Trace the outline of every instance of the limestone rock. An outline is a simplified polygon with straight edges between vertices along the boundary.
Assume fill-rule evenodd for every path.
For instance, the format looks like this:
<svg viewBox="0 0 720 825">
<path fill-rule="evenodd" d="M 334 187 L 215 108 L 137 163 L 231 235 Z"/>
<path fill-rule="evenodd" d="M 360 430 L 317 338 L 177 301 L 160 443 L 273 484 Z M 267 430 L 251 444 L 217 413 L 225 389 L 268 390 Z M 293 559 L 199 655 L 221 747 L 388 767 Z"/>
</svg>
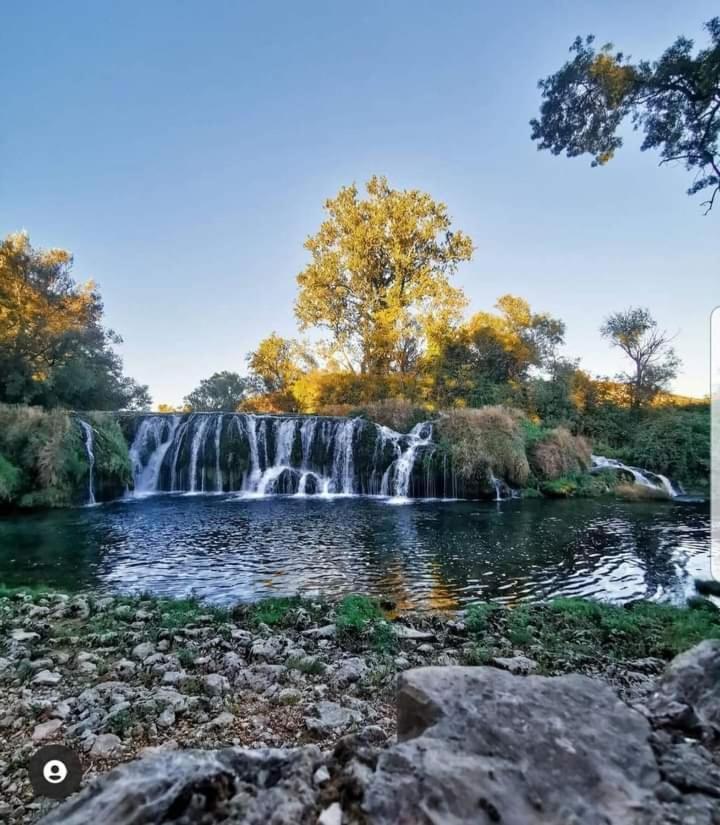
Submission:
<svg viewBox="0 0 720 825">
<path fill-rule="evenodd" d="M 428 821 L 451 824 L 482 821 L 519 825 L 541 821 L 546 825 L 579 822 L 589 825 L 637 822 L 639 813 L 652 814 L 659 806 L 653 792 L 660 778 L 649 741 L 649 722 L 623 704 L 606 684 L 578 675 L 550 678 L 530 676 L 521 679 L 497 668 L 434 667 L 411 670 L 400 676 L 398 696 L 398 745 L 380 755 L 376 772 L 365 794 L 365 808 L 373 825 L 387 825 L 410 820 L 418 810 L 429 812 Z"/>
<path fill-rule="evenodd" d="M 59 719 L 52 719 L 36 726 L 33 731 L 32 738 L 34 742 L 40 742 L 52 738 L 62 727 L 63 722 Z"/>
<path fill-rule="evenodd" d="M 708 738 L 720 738 L 720 640 L 706 640 L 674 659 L 660 679 L 650 703 L 650 711 L 658 724 L 701 733 Z"/>
<path fill-rule="evenodd" d="M 159 822 L 169 825 L 192 822 L 241 822 L 245 825 L 296 825 L 315 821 L 316 793 L 311 781 L 321 754 L 316 747 L 309 746 L 294 750 L 256 750 L 228 749 L 217 751 L 198 751 L 168 752 L 121 765 L 51 812 L 42 821 L 43 825 L 86 825 L 89 821 L 108 825 L 154 825 Z"/>
<path fill-rule="evenodd" d="M 32 678 L 32 684 L 42 686 L 56 686 L 61 682 L 62 678 L 61 674 L 55 671 L 41 670 Z"/>
<path fill-rule="evenodd" d="M 514 656 L 512 657 L 497 657 L 492 660 L 494 665 L 511 673 L 517 675 L 526 675 L 537 670 L 539 664 L 534 660 L 524 656 Z"/>
<path fill-rule="evenodd" d="M 95 756 L 105 757 L 111 754 L 121 747 L 121 741 L 119 737 L 113 734 L 106 733 L 96 737 L 91 749 L 91 754 Z"/>
</svg>

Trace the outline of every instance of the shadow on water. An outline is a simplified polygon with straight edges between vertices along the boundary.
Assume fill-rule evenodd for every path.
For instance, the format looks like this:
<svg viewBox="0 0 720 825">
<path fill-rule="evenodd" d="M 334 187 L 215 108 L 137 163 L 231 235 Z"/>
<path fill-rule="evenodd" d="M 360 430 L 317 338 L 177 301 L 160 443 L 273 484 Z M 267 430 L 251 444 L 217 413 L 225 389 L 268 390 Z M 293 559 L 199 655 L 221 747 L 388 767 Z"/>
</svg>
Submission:
<svg viewBox="0 0 720 825">
<path fill-rule="evenodd" d="M 248 500 L 230 496 L 187 496 L 167 495 L 91 508 L 0 518 L 0 582 L 10 585 L 44 584 L 68 590 L 147 591 L 177 595 L 193 592 L 215 601 L 247 600 L 299 592 L 337 595 L 357 590 L 391 597 L 402 607 L 450 609 L 479 598 L 493 598 L 507 603 L 563 595 L 595 596 L 620 601 L 643 597 L 683 601 L 694 576 L 708 576 L 709 512 L 706 503 L 643 504 L 600 500 L 473 502 L 416 501 L 401 507 L 371 498 L 303 499 L 284 497 Z"/>
</svg>

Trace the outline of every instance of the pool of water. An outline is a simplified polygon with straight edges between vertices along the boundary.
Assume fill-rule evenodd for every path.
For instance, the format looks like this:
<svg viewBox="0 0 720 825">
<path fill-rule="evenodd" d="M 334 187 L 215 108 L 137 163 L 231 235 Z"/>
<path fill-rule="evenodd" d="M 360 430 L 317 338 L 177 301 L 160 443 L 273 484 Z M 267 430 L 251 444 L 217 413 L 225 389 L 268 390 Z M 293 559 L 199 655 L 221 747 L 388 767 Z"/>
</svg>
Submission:
<svg viewBox="0 0 720 825">
<path fill-rule="evenodd" d="M 93 507 L 0 518 L 0 582 L 10 585 L 42 584 L 67 590 L 140 591 L 177 595 L 195 594 L 218 603 L 298 593 L 336 595 L 352 592 L 374 593 L 394 599 L 400 607 L 451 609 L 482 597 L 508 602 L 557 596 L 594 596 L 621 602 L 643 596 L 681 602 L 692 589 L 692 577 L 709 575 L 710 516 L 706 503 L 629 504 L 607 500 L 516 500 L 499 502 L 417 501 L 401 506 L 373 498 L 319 498 L 164 495 Z"/>
</svg>

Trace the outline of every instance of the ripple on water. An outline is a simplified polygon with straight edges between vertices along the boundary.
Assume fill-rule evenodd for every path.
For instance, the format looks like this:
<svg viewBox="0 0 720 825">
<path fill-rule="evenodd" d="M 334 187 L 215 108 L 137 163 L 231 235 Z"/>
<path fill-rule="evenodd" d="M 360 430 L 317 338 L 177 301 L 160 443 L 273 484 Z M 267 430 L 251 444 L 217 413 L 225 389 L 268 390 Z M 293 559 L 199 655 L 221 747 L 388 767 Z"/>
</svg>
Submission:
<svg viewBox="0 0 720 825">
<path fill-rule="evenodd" d="M 694 575 L 708 575 L 709 517 L 707 504 L 643 505 L 600 500 L 487 502 L 404 500 L 339 496 L 241 497 L 223 494 L 186 496 L 173 494 L 123 501 L 98 507 L 0 519 L 0 580 L 9 584 L 41 583 L 68 589 L 144 590 L 177 596 L 193 593 L 222 603 L 300 592 L 334 596 L 354 591 L 377 593 L 396 600 L 400 606 L 447 609 L 490 597 L 506 603 L 557 596 L 593 596 L 620 601 L 660 594 L 665 598 L 682 600 Z"/>
</svg>

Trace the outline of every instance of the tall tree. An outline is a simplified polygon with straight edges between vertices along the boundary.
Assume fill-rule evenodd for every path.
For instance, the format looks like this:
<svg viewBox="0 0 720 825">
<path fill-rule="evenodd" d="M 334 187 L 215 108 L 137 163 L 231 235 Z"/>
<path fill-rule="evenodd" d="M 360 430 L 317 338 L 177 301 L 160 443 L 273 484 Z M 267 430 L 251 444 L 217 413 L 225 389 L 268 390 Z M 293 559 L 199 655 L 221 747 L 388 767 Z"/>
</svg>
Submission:
<svg viewBox="0 0 720 825">
<path fill-rule="evenodd" d="M 116 333 L 103 327 L 103 303 L 94 282 L 78 285 L 71 275 L 72 255 L 61 249 L 41 250 L 32 248 L 27 233 L 16 233 L 8 236 L 0 245 L 0 401 L 89 409 L 144 408 L 150 405 L 148 388 L 123 375 L 122 361 L 113 348 L 123 340 Z"/>
<path fill-rule="evenodd" d="M 297 278 L 300 289 L 295 311 L 302 329 L 318 326 L 330 332 L 332 349 L 345 369 L 366 374 L 412 371 L 420 354 L 432 346 L 451 324 L 456 323 L 465 304 L 464 294 L 448 282 L 459 262 L 471 259 L 472 241 L 462 231 L 452 231 L 446 206 L 417 190 L 393 190 L 384 177 L 373 177 L 366 185 L 368 198 L 360 199 L 356 185 L 342 188 L 336 197 L 325 202 L 327 217 L 317 234 L 306 241 L 305 248 L 311 253 L 312 261 Z"/>
<path fill-rule="evenodd" d="M 623 143 L 618 131 L 623 121 L 629 116 L 634 127 L 645 132 L 641 149 L 659 149 L 662 164 L 680 161 L 695 177 L 687 193 L 707 192 L 706 213 L 711 210 L 720 188 L 720 16 L 704 24 L 711 40 L 707 47 L 695 53 L 693 40 L 680 36 L 656 62 L 641 61 L 633 64 L 622 52 L 613 52 L 612 43 L 596 50 L 593 36 L 575 40 L 570 50 L 575 55 L 559 71 L 539 82 L 543 100 L 539 119 L 531 119 L 532 139 L 537 140 L 539 149 L 548 149 L 555 155 L 565 152 L 569 157 L 593 154 L 592 166 L 605 165 Z"/>
<path fill-rule="evenodd" d="M 647 404 L 676 377 L 681 362 L 671 345 L 672 337 L 659 329 L 656 321 L 647 308 L 630 308 L 624 311 L 615 313 L 608 317 L 600 330 L 602 336 L 610 341 L 612 346 L 620 348 L 630 360 L 632 365 L 631 371 L 618 376 L 628 386 L 632 405 L 636 410 Z"/>
<path fill-rule="evenodd" d="M 249 387 L 247 380 L 236 373 L 228 371 L 215 372 L 208 378 L 202 380 L 197 388 L 184 398 L 185 405 L 192 411 L 233 411 L 237 410 L 246 397 Z"/>
</svg>

